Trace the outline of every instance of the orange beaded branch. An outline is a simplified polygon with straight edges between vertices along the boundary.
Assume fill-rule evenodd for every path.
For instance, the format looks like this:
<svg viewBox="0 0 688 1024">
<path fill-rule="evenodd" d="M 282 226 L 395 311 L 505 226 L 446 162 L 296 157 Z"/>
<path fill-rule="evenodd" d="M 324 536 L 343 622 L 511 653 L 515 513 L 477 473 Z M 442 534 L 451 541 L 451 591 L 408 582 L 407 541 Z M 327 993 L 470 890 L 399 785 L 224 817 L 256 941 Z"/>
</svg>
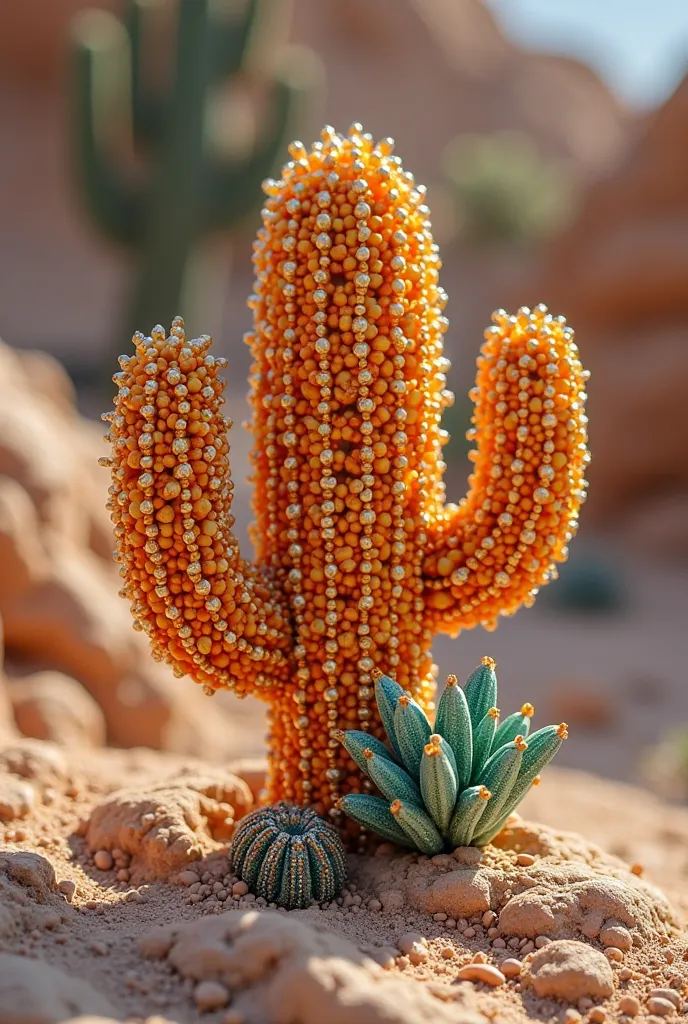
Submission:
<svg viewBox="0 0 688 1024">
<path fill-rule="evenodd" d="M 113 452 L 110 502 L 122 575 L 136 625 L 148 633 L 156 656 L 201 683 L 209 694 L 222 687 L 269 701 L 271 798 L 309 803 L 337 818 L 336 801 L 342 793 L 362 788 L 361 776 L 338 741 L 341 729 L 359 728 L 382 736 L 371 685 L 378 670 L 389 672 L 427 708 L 432 702 L 436 670 L 430 652 L 433 635 L 476 625 L 495 626 L 498 614 L 511 614 L 551 578 L 576 527 L 587 459 L 584 379 L 571 329 L 541 306 L 510 316 L 499 310 L 486 334 L 474 391 L 476 452 L 468 496 L 456 507 L 444 503 L 441 413 L 452 401 L 442 343 L 446 295 L 439 285 L 440 258 L 431 233 L 424 191 L 402 168 L 389 139 L 376 144 L 355 124 L 345 139 L 327 127 L 310 152 L 295 142 L 281 180 L 265 182 L 267 199 L 254 251 L 251 401 L 253 406 L 256 564 L 242 560 L 232 532 L 232 489 L 220 370 L 227 362 L 209 354 L 210 338 L 186 339 L 182 321 L 134 337 L 135 354 L 121 357 L 115 411 L 108 415 Z"/>
</svg>

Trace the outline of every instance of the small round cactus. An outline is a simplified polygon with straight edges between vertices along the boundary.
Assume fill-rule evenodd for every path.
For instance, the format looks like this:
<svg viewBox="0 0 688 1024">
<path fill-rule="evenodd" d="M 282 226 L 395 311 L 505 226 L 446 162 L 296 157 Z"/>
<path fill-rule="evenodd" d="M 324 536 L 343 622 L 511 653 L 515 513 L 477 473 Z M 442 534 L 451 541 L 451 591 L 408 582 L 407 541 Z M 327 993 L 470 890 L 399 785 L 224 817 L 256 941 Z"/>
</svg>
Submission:
<svg viewBox="0 0 688 1024">
<path fill-rule="evenodd" d="M 567 737 L 567 725 L 548 726 L 529 736 L 533 706 L 527 703 L 500 724 L 494 659 L 485 657 L 461 690 L 455 676 L 449 676 L 438 705 L 434 731 L 419 705 L 392 679 L 379 673 L 375 683 L 376 702 L 389 740 L 389 748 L 366 732 L 351 729 L 338 736 L 353 760 L 383 795 L 348 794 L 339 803 L 340 808 L 363 827 L 397 843 L 431 855 L 461 846 L 485 846 L 495 837 Z"/>
<path fill-rule="evenodd" d="M 251 889 L 268 902 L 289 909 L 305 908 L 314 900 L 318 902 L 328 901 L 339 895 L 346 881 L 346 860 L 342 843 L 336 830 L 311 809 L 280 802 L 272 806 L 256 810 L 245 817 L 240 823 L 235 834 L 231 852 L 232 868 Z"/>
</svg>

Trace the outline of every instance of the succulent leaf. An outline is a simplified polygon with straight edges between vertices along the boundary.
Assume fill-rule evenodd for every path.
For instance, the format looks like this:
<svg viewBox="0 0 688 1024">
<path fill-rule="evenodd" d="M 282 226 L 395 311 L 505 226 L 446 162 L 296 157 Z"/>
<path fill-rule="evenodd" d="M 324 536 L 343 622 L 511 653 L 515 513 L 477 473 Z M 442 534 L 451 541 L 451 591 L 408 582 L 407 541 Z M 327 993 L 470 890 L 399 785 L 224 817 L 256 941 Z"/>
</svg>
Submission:
<svg viewBox="0 0 688 1024">
<path fill-rule="evenodd" d="M 491 753 L 499 720 L 499 708 L 491 707 L 473 732 L 473 759 L 471 779 L 471 784 L 476 784 L 479 780 L 482 771 Z"/>
<path fill-rule="evenodd" d="M 439 734 L 446 740 L 453 752 L 456 764 L 456 774 L 459 788 L 467 787 L 471 778 L 473 754 L 473 733 L 470 714 L 464 691 L 458 686 L 456 676 L 449 675 L 445 688 L 439 700 L 435 722 L 435 732 Z"/>
<path fill-rule="evenodd" d="M 420 765 L 423 755 L 424 747 L 428 742 L 432 731 L 426 716 L 418 704 L 408 695 L 404 694 L 397 699 L 394 720 L 395 732 L 403 763 L 410 775 L 417 781 L 420 776 Z"/>
<path fill-rule="evenodd" d="M 365 758 L 366 762 L 365 769 L 368 775 L 388 801 L 399 799 L 422 805 L 423 801 L 420 790 L 416 784 L 404 770 L 389 759 L 378 755 L 368 748 Z"/>
<path fill-rule="evenodd" d="M 341 800 L 339 806 L 352 819 L 365 828 L 388 840 L 401 845 L 415 848 L 415 844 L 404 831 L 391 813 L 389 801 L 377 796 L 361 794 L 347 794 Z"/>
<path fill-rule="evenodd" d="M 420 768 L 420 784 L 423 800 L 433 820 L 442 833 L 446 833 L 454 808 L 458 791 L 458 784 L 456 775 L 454 755 L 449 746 L 438 733 L 430 736 L 430 742 L 425 746 Z"/>
<path fill-rule="evenodd" d="M 492 744 L 492 752 L 496 751 L 499 747 L 514 740 L 518 734 L 527 739 L 530 729 L 532 716 L 535 710 L 532 704 L 526 703 L 521 707 L 520 711 L 509 716 L 498 726 Z"/>
<path fill-rule="evenodd" d="M 390 811 L 397 823 L 412 842 L 415 848 L 429 855 L 434 855 L 441 852 L 444 848 L 443 838 L 430 817 L 418 806 L 398 800 L 390 804 Z"/>
<path fill-rule="evenodd" d="M 394 762 L 394 756 L 384 744 L 369 733 L 358 730 L 348 730 L 340 733 L 337 737 L 361 771 L 368 773 L 368 761 L 363 751 L 370 750 L 378 757 Z"/>
<path fill-rule="evenodd" d="M 481 832 L 488 829 L 499 817 L 508 799 L 519 772 L 527 745 L 522 737 L 517 737 L 514 741 L 499 748 L 488 760 L 479 778 L 479 783 L 487 787 L 492 795 L 488 809 L 484 815 L 481 824 Z"/>
<path fill-rule="evenodd" d="M 476 729 L 489 710 L 497 704 L 497 680 L 495 672 L 495 661 L 489 657 L 484 657 L 481 663 L 468 678 L 464 690 L 474 730 Z"/>
<path fill-rule="evenodd" d="M 403 761 L 397 739 L 395 727 L 395 713 L 398 699 L 406 693 L 396 682 L 386 675 L 379 675 L 374 682 L 375 695 L 379 713 L 392 748 L 399 762 Z"/>
<path fill-rule="evenodd" d="M 240 822 L 234 836 L 231 852 L 232 868 L 252 891 L 267 901 L 290 909 L 307 907 L 313 899 L 319 902 L 331 899 L 340 893 L 346 880 L 346 860 L 341 840 L 336 830 L 322 819 L 312 809 L 279 803 L 252 812 Z"/>
<path fill-rule="evenodd" d="M 454 847 L 467 846 L 471 844 L 475 830 L 487 808 L 491 795 L 490 791 L 484 786 L 474 786 L 466 789 L 462 792 L 455 809 L 449 827 L 449 839 Z"/>
</svg>

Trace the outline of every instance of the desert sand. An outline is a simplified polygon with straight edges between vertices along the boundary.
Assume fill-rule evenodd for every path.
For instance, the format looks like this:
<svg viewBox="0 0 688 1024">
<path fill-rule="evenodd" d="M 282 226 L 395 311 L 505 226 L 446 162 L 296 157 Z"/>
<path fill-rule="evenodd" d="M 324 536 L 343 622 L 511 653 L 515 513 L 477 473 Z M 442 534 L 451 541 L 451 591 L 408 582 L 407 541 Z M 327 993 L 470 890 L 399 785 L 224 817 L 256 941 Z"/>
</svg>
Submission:
<svg viewBox="0 0 688 1024">
<path fill-rule="evenodd" d="M 156 1017 L 180 1024 L 318 1024 L 322 1022 L 524 1022 L 528 1020 L 602 1021 L 675 1019 L 684 1010 L 688 984 L 688 941 L 685 934 L 688 814 L 633 788 L 567 770 L 551 770 L 508 828 L 484 851 L 463 848 L 431 859 L 382 844 L 362 855 L 349 855 L 349 885 L 332 904 L 288 912 L 266 907 L 232 872 L 227 850 L 235 821 L 250 807 L 262 783 L 262 766 L 256 761 L 221 767 L 187 757 L 142 750 L 65 750 L 42 740 L 18 739 L 0 748 L 0 1009 L 1 1024 L 44 1024 L 85 1016 L 130 1022 Z"/>
</svg>

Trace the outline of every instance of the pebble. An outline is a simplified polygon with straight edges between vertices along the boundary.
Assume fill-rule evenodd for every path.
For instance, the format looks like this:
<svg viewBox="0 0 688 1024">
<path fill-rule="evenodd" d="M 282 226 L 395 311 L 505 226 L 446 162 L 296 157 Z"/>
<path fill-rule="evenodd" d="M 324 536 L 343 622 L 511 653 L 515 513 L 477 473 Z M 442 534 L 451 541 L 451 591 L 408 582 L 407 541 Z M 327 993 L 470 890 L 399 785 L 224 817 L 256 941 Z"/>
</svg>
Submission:
<svg viewBox="0 0 688 1024">
<path fill-rule="evenodd" d="M 109 871 L 113 866 L 114 861 L 111 853 L 106 850 L 99 850 L 94 853 L 93 859 L 96 869 L 103 871 Z"/>
<path fill-rule="evenodd" d="M 203 1011 L 210 1011 L 226 1007 L 229 1001 L 229 992 L 227 988 L 216 981 L 203 980 L 194 988 L 194 1000 L 199 1010 Z"/>
<path fill-rule="evenodd" d="M 188 887 L 200 881 L 199 880 L 198 876 L 195 872 L 188 870 L 184 870 L 178 875 L 178 880 L 181 885 Z"/>
<path fill-rule="evenodd" d="M 624 954 L 621 949 L 614 947 L 609 946 L 604 950 L 604 954 L 608 960 L 615 962 L 623 962 L 624 958 Z"/>
<path fill-rule="evenodd" d="M 249 893 L 249 888 L 246 882 L 241 880 L 233 884 L 232 889 L 232 894 L 240 897 L 245 895 Z"/>
<path fill-rule="evenodd" d="M 633 971 L 627 967 L 623 967 L 619 972 L 618 977 L 621 982 L 626 982 L 630 980 L 633 976 Z"/>
<path fill-rule="evenodd" d="M 368 910 L 375 912 L 382 910 L 382 905 L 380 901 L 376 899 L 372 899 L 368 901 L 367 906 Z"/>
<path fill-rule="evenodd" d="M 408 957 L 404 955 L 401 955 L 396 958 L 396 963 L 398 967 L 402 970 L 409 966 L 410 961 Z"/>
<path fill-rule="evenodd" d="M 433 920 L 437 922 L 443 922 L 447 920 L 447 914 L 443 912 L 438 912 L 433 915 Z"/>
<path fill-rule="evenodd" d="M 493 948 L 500 949 L 506 949 L 506 943 L 504 939 L 498 937 L 493 939 L 492 944 Z"/>
<path fill-rule="evenodd" d="M 460 968 L 458 974 L 459 979 L 483 983 L 493 987 L 497 987 L 502 985 L 506 982 L 506 977 L 496 966 L 486 963 L 470 963 Z"/>
<path fill-rule="evenodd" d="M 640 1011 L 640 1002 L 635 996 L 629 995 L 624 995 L 619 1002 L 619 1010 L 622 1014 L 633 1017 L 637 1016 Z"/>
<path fill-rule="evenodd" d="M 581 1019 L 581 1015 L 576 1009 L 572 1008 L 568 1008 L 565 1012 L 563 1016 L 563 1021 L 567 1024 L 577 1024 Z"/>
<path fill-rule="evenodd" d="M 633 939 L 629 930 L 621 925 L 613 925 L 602 928 L 599 934 L 599 939 L 603 946 L 616 948 L 623 951 L 630 951 L 633 945 Z"/>
<path fill-rule="evenodd" d="M 475 937 L 476 933 L 475 929 L 469 926 L 464 929 L 463 932 L 464 937 L 471 938 Z"/>
<path fill-rule="evenodd" d="M 419 933 L 415 932 L 407 932 L 402 935 L 396 943 L 397 947 L 402 954 L 407 954 L 417 945 L 427 946 L 427 939 Z"/>
<path fill-rule="evenodd" d="M 503 974 L 507 977 L 517 977 L 521 975 L 522 965 L 521 961 L 515 958 L 507 958 L 500 964 L 500 968 Z"/>
<path fill-rule="evenodd" d="M 489 910 L 482 915 L 482 925 L 486 928 L 491 928 L 495 923 L 497 919 L 497 915 L 493 911 Z"/>
<path fill-rule="evenodd" d="M 71 903 L 76 891 L 76 883 L 70 879 L 64 879 L 58 883 L 58 890 L 64 895 L 67 902 Z"/>
<path fill-rule="evenodd" d="M 594 1007 L 589 1014 L 589 1019 L 591 1022 L 591 1024 L 604 1024 L 606 1018 L 606 1014 L 605 1010 L 601 1007 Z"/>
<path fill-rule="evenodd" d="M 454 948 L 451 946 L 446 946 L 441 949 L 440 954 L 444 959 L 453 959 L 456 954 Z"/>
<path fill-rule="evenodd" d="M 655 997 L 663 998 L 672 1002 L 677 1010 L 681 1009 L 682 1002 L 680 994 L 672 988 L 658 988 L 651 991 L 649 995 L 651 999 Z"/>
<path fill-rule="evenodd" d="M 526 866 L 530 866 L 535 863 L 535 858 L 533 855 L 525 853 L 521 853 L 517 855 L 516 861 L 517 865 L 525 867 Z"/>
<path fill-rule="evenodd" d="M 535 938 L 535 946 L 538 950 L 548 944 L 552 941 L 548 936 L 540 935 Z"/>
<path fill-rule="evenodd" d="M 129 870 L 122 868 L 117 873 L 117 880 L 121 882 L 128 882 L 130 878 L 130 874 Z"/>
<path fill-rule="evenodd" d="M 646 1005 L 649 1012 L 654 1015 L 661 1016 L 667 1016 L 676 1012 L 676 1007 L 672 1001 L 660 996 L 650 996 L 647 1001 Z"/>
<path fill-rule="evenodd" d="M 456 920 L 452 918 L 448 918 L 445 923 L 445 927 L 450 930 L 453 930 L 457 928 L 457 924 Z"/>
</svg>

